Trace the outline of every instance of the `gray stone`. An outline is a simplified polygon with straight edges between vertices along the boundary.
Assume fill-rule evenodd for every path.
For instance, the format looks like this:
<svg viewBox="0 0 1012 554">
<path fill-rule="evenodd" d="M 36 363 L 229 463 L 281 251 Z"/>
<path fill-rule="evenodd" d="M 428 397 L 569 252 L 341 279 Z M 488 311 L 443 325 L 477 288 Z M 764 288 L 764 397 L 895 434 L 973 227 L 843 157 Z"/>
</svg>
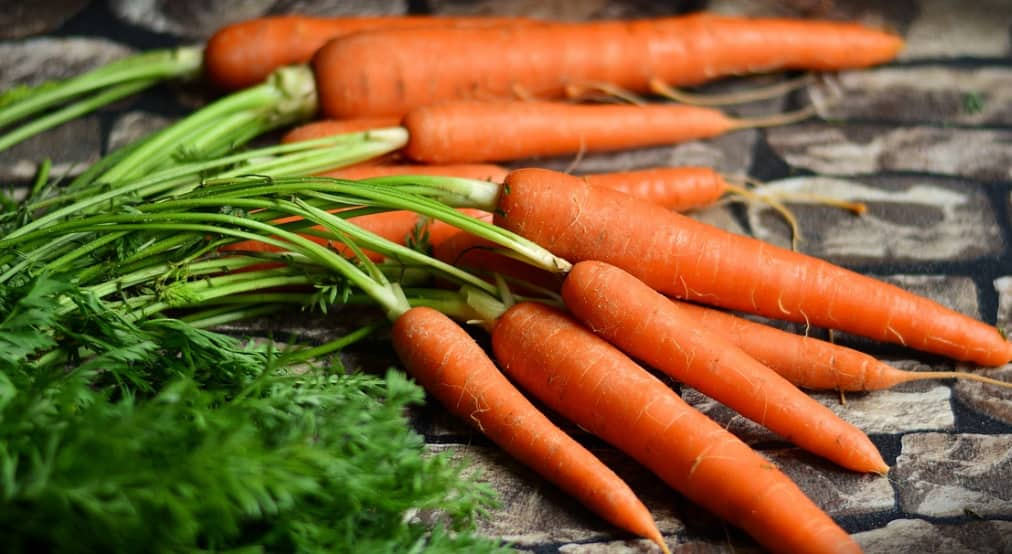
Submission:
<svg viewBox="0 0 1012 554">
<path fill-rule="evenodd" d="M 783 450 L 763 451 L 764 455 L 772 461 L 802 489 L 813 502 L 834 518 L 875 513 L 891 510 L 895 505 L 895 495 L 889 479 L 883 476 L 864 474 L 856 474 L 839 468 L 799 449 L 793 448 Z"/>
<path fill-rule="evenodd" d="M 429 6 L 434 14 L 445 15 L 474 15 L 521 16 L 554 20 L 577 21 L 596 19 L 647 17 L 671 14 L 674 6 L 667 2 L 644 0 L 625 0 L 619 1 L 591 0 L 576 2 L 565 0 L 480 0 L 476 1 L 462 0 L 429 0 Z"/>
<path fill-rule="evenodd" d="M 959 380 L 954 389 L 956 399 L 978 413 L 1007 424 L 1012 425 L 1012 389 L 970 380 Z M 982 376 L 1000 380 L 1012 385 L 1012 365 L 1008 364 L 1001 368 L 993 369 L 978 369 L 966 368 L 971 372 Z"/>
<path fill-rule="evenodd" d="M 206 38 L 218 29 L 230 23 L 258 17 L 266 14 L 275 0 L 216 0 L 212 1 L 180 0 L 110 0 L 109 5 L 112 12 L 121 19 L 131 24 L 140 26 L 156 32 L 173 34 L 190 38 Z"/>
<path fill-rule="evenodd" d="M 1008 180 L 1012 173 L 1012 150 L 1008 146 L 1012 139 L 1012 132 L 1004 130 L 941 128 L 916 126 L 892 128 L 865 124 L 857 125 L 835 125 L 818 122 L 768 129 L 767 138 L 774 152 L 791 165 L 822 174 L 847 175 L 874 173 L 886 171 L 918 171 L 985 180 Z"/>
<path fill-rule="evenodd" d="M 906 385 L 889 390 L 864 393 L 846 393 L 844 403 L 838 393 L 809 391 L 808 394 L 842 418 L 869 434 L 885 434 L 918 431 L 933 431 L 952 430 L 956 420 L 950 404 L 951 392 L 948 387 L 936 384 L 920 384 L 916 385 Z M 753 444 L 783 441 L 781 437 L 694 389 L 685 387 L 682 393 L 683 398 L 691 405 L 719 423 L 747 443 Z"/>
<path fill-rule="evenodd" d="M 131 111 L 118 116 L 109 133 L 108 146 L 109 151 L 125 146 L 166 127 L 171 124 L 173 120 L 156 114 L 138 111 Z"/>
<path fill-rule="evenodd" d="M 655 554 L 660 552 L 660 548 L 653 543 L 645 539 L 631 540 L 597 542 L 584 544 L 566 544 L 559 547 L 558 552 L 561 554 Z"/>
<path fill-rule="evenodd" d="M 917 17 L 910 23 L 905 35 L 906 44 L 899 59 L 941 58 L 962 57 L 1006 58 L 1011 51 L 1009 29 L 1012 24 L 1012 9 L 1006 0 L 984 0 L 967 3 L 953 2 L 946 0 L 918 0 L 919 8 Z"/>
<path fill-rule="evenodd" d="M 998 327 L 1005 330 L 1007 335 L 1012 335 L 1012 276 L 1006 276 L 995 280 L 995 287 L 998 293 L 999 302 L 997 318 L 997 323 Z M 1012 196 L 1010 196 L 1010 205 L 1012 205 Z"/>
<path fill-rule="evenodd" d="M 3 3 L 3 8 L 0 12 L 0 40 L 16 39 L 52 31 L 82 10 L 90 2 L 86 0 L 34 0 L 30 2 L 22 0 L 16 0 Z"/>
<path fill-rule="evenodd" d="M 42 159 L 47 157 L 54 161 L 50 173 L 52 179 L 76 175 L 99 159 L 102 146 L 101 137 L 101 127 L 98 119 L 93 116 L 86 116 L 71 121 L 30 138 L 5 150 L 0 153 L 0 181 L 8 182 L 17 181 L 28 181 L 34 176 Z"/>
<path fill-rule="evenodd" d="M 1012 71 L 1006 68 L 961 68 L 939 65 L 895 68 L 888 67 L 842 72 L 834 77 L 820 80 L 808 88 L 820 109 L 820 115 L 828 120 L 849 119 L 875 119 L 885 117 L 895 122 L 1006 126 L 1012 123 Z"/>
<path fill-rule="evenodd" d="M 398 14 L 406 12 L 406 0 L 386 0 L 379 2 L 326 0 L 322 1 L 278 0 L 219 0 L 209 1 L 187 0 L 110 0 L 110 8 L 120 19 L 158 32 L 169 33 L 190 38 L 206 38 L 225 25 L 270 14 L 295 13 L 317 16 Z"/>
<path fill-rule="evenodd" d="M 34 38 L 16 42 L 0 43 L 0 90 L 5 90 L 18 85 L 32 86 L 50 80 L 72 77 L 131 54 L 133 50 L 125 46 L 108 40 L 97 38 L 50 38 Z"/>
<path fill-rule="evenodd" d="M 481 480 L 489 484 L 497 493 L 502 505 L 478 525 L 483 534 L 502 538 L 521 547 L 546 543 L 627 540 L 632 538 L 630 534 L 610 525 L 551 484 L 514 460 L 498 448 L 470 446 L 458 444 L 432 444 L 427 447 L 434 452 L 450 452 L 453 457 L 463 457 L 480 476 Z M 675 516 L 676 495 L 639 466 L 609 450 L 591 450 L 629 484 L 653 515 L 659 530 L 666 535 L 676 533 L 684 529 L 684 524 Z"/>
<path fill-rule="evenodd" d="M 966 183 L 944 179 L 921 177 L 869 177 L 858 179 L 844 179 L 825 177 L 798 177 L 767 183 L 762 190 L 771 196 L 782 195 L 798 219 L 802 239 L 798 246 L 804 252 L 842 265 L 875 262 L 943 261 L 973 259 L 998 253 L 1003 248 L 999 225 L 985 191 Z M 785 247 L 791 245 L 791 231 L 785 219 L 768 205 L 752 202 L 747 211 L 750 228 L 757 238 Z M 865 204 L 868 210 L 860 216 L 841 208 L 813 203 L 801 204 L 789 201 L 791 195 L 819 196 Z"/>
<path fill-rule="evenodd" d="M 706 11 L 729 15 L 755 17 L 779 17 L 828 19 L 859 22 L 874 27 L 896 28 L 901 26 L 904 21 L 909 18 L 909 2 L 879 2 L 872 0 L 853 0 L 846 2 L 829 2 L 822 0 L 791 0 L 787 1 L 767 0 L 708 0 Z"/>
<path fill-rule="evenodd" d="M 970 513 L 983 517 L 1007 515 L 1012 504 L 1012 490 L 1008 488 L 1009 476 L 1012 472 L 1012 435 L 997 435 L 922 433 L 903 435 L 900 454 L 893 472 L 893 479 L 897 486 L 901 508 L 907 513 L 932 517 L 962 516 Z"/>
<path fill-rule="evenodd" d="M 1012 552 L 1012 521 L 979 521 L 952 524 L 934 523 L 919 519 L 897 519 L 890 522 L 884 527 L 855 534 L 854 538 L 863 548 L 866 554 L 894 554 L 904 552 L 929 552 L 969 554 L 992 554 Z"/>
</svg>

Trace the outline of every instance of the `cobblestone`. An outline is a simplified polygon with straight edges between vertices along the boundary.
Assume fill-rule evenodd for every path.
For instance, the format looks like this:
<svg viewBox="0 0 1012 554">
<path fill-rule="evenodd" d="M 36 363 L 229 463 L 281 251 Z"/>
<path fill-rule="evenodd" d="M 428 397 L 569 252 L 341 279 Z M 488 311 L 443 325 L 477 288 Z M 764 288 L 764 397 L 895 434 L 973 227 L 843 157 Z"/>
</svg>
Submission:
<svg viewBox="0 0 1012 554">
<path fill-rule="evenodd" d="M 892 262 L 965 260 L 998 254 L 1003 247 L 999 225 L 985 191 L 956 180 L 918 177 L 872 177 L 856 179 L 843 179 L 823 177 L 797 177 L 769 183 L 763 189 L 771 194 L 821 196 L 866 204 L 867 212 L 858 217 L 846 210 L 831 206 L 814 204 L 788 204 L 798 218 L 803 237 L 801 251 L 841 264 L 873 263 L 888 260 Z M 790 247 L 790 230 L 782 216 L 767 205 L 751 203 L 748 210 L 749 225 L 756 237 L 785 247 Z"/>
</svg>

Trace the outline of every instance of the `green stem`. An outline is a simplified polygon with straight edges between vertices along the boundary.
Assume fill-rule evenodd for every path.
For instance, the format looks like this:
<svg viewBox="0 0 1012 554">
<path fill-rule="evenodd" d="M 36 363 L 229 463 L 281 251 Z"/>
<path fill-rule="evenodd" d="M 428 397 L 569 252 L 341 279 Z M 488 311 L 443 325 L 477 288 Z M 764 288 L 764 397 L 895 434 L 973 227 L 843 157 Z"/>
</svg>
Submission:
<svg viewBox="0 0 1012 554">
<path fill-rule="evenodd" d="M 124 97 L 134 94 L 150 86 L 157 81 L 151 80 L 139 80 L 116 85 L 85 100 L 77 102 L 51 113 L 33 120 L 29 123 L 16 128 L 0 137 L 0 152 L 33 136 L 80 116 L 91 112 L 98 108 L 109 104 Z"/>
<path fill-rule="evenodd" d="M 264 114 L 262 131 L 278 126 L 304 119 L 315 113 L 317 106 L 315 84 L 311 70 L 305 66 L 289 66 L 275 71 L 265 83 L 220 99 L 186 118 L 159 132 L 142 146 L 121 160 L 102 175 L 101 180 L 116 183 L 132 177 L 136 177 L 161 165 L 166 159 L 166 153 L 172 152 L 176 146 L 190 142 L 194 138 L 199 138 L 197 131 L 225 120 L 231 115 L 247 111 Z"/>
<path fill-rule="evenodd" d="M 375 331 L 388 325 L 387 321 L 377 321 L 365 325 L 344 336 L 321 345 L 314 347 L 297 350 L 293 352 L 284 354 L 280 360 L 282 364 L 287 365 L 304 362 L 330 354 L 341 350 L 365 338 L 375 332 Z"/>
<path fill-rule="evenodd" d="M 69 79 L 11 91 L 0 97 L 0 127 L 79 95 L 102 88 L 138 80 L 149 81 L 149 85 L 168 78 L 190 78 L 198 75 L 202 65 L 202 49 L 194 47 L 181 47 L 176 49 L 145 52 L 124 58 Z"/>
</svg>

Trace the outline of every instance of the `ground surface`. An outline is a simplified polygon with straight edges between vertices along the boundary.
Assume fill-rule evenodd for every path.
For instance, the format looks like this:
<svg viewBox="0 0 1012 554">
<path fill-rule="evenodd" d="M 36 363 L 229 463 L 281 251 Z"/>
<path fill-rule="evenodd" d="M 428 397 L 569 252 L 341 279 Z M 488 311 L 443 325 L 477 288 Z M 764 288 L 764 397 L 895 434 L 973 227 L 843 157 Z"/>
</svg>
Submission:
<svg viewBox="0 0 1012 554">
<path fill-rule="evenodd" d="M 107 2 L 53 1 L 28 3 L 0 14 L 0 88 L 74 73 L 134 50 L 198 42 L 224 23 L 268 13 L 348 14 L 357 13 L 524 14 L 571 19 L 648 16 L 706 8 L 725 13 L 854 19 L 899 30 L 909 42 L 901 59 L 887 67 L 841 75 L 834 85 L 842 100 L 822 109 L 822 117 L 791 127 L 737 133 L 710 141 L 583 158 L 576 172 L 687 164 L 711 165 L 726 173 L 753 176 L 787 190 L 811 191 L 866 203 L 870 211 L 860 219 L 832 208 L 795 206 L 805 235 L 802 250 L 893 282 L 1008 330 L 1012 324 L 1012 209 L 1012 5 L 1005 1 L 906 0 L 895 2 L 800 0 L 664 2 L 658 1 L 416 1 L 342 2 L 335 0 L 111 0 Z M 816 397 L 870 434 L 893 468 L 889 478 L 853 475 L 808 457 L 694 391 L 683 389 L 681 395 L 771 457 L 870 552 L 1012 552 L 1012 393 L 969 383 L 935 382 L 902 386 L 888 392 L 849 395 L 844 406 L 834 393 Z M 655 547 L 616 531 L 498 452 L 468 428 L 431 407 L 417 413 L 418 426 L 434 449 L 448 449 L 471 457 L 500 492 L 504 506 L 483 523 L 485 531 L 531 551 L 581 553 L 651 552 Z M 57 129 L 0 155 L 0 183 L 24 183 L 42 155 L 53 157 L 58 171 L 74 172 L 116 145 L 162 126 L 205 100 L 198 87 L 166 87 Z M 757 550 L 750 540 L 694 507 L 628 459 L 577 430 L 573 431 L 626 478 L 652 510 L 673 552 L 747 552 Z M 780 244 L 789 243 L 787 228 L 770 210 L 732 205 L 699 212 L 699 219 Z M 913 370 L 950 369 L 953 363 L 842 337 L 892 363 Z M 311 341 L 332 334 L 332 321 L 310 321 L 294 313 L 288 321 L 270 322 L 272 331 Z M 383 341 L 350 354 L 348 362 L 376 369 L 397 364 Z M 797 94 L 740 108 L 737 114 L 752 115 L 800 107 L 810 96 Z M 563 170 L 572 159 L 531 162 Z M 1012 366 L 986 372 L 1012 381 Z M 809 90 L 817 100 L 830 93 L 823 84 Z"/>
</svg>

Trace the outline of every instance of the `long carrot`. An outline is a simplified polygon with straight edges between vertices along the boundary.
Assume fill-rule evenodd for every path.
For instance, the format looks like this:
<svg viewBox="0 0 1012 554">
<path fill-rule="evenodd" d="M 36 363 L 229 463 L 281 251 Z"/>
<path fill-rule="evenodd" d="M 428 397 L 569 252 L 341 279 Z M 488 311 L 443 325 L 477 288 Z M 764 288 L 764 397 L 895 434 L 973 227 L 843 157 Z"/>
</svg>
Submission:
<svg viewBox="0 0 1012 554">
<path fill-rule="evenodd" d="M 988 366 L 1002 365 L 1012 359 L 1012 345 L 994 327 L 902 289 L 806 255 L 779 248 L 751 238 L 732 234 L 622 193 L 589 185 L 579 178 L 543 169 L 524 169 L 511 172 L 502 188 L 496 211 L 496 223 L 546 247 L 560 257 L 573 261 L 597 259 L 627 270 L 657 290 L 675 297 L 771 317 L 836 329 Z"/>
<path fill-rule="evenodd" d="M 884 473 L 889 469 L 875 446 L 865 434 L 717 333 L 696 324 L 690 314 L 627 272 L 603 262 L 585 261 L 576 263 L 562 284 L 562 295 L 567 307 L 580 320 L 598 334 L 630 355 L 713 398 L 801 447 L 854 471 Z"/>
<path fill-rule="evenodd" d="M 749 19 L 702 14 L 646 20 L 488 27 L 483 29 L 451 28 L 419 28 L 363 33 L 328 42 L 313 57 L 322 111 L 329 117 L 360 117 L 366 115 L 401 115 L 416 107 L 450 99 L 564 98 L 567 85 L 604 83 L 634 92 L 649 92 L 652 80 L 674 85 L 696 84 L 725 76 L 781 69 L 834 70 L 869 66 L 892 60 L 903 44 L 896 35 L 849 23 L 776 19 Z"/>
<path fill-rule="evenodd" d="M 530 393 L 557 412 L 627 453 L 689 498 L 734 525 L 739 526 L 767 548 L 777 552 L 860 552 L 860 547 L 777 468 L 715 422 L 690 407 L 670 389 L 614 347 L 561 313 L 540 304 L 518 303 L 499 318 L 492 333 L 493 351 L 504 372 Z"/>
<path fill-rule="evenodd" d="M 238 90 L 261 82 L 273 71 L 283 66 L 308 62 L 316 50 L 332 39 L 358 32 L 381 29 L 467 25 L 485 26 L 508 22 L 519 23 L 521 18 L 484 17 L 375 16 L 371 17 L 315 17 L 287 15 L 253 19 L 226 26 L 215 33 L 206 44 L 204 55 L 205 74 L 214 85 L 227 90 Z"/>
<path fill-rule="evenodd" d="M 906 382 L 934 379 L 962 379 L 978 381 L 1001 387 L 1012 387 L 1011 383 L 964 371 L 907 371 L 896 368 L 865 353 L 813 337 L 803 336 L 707 307 L 677 301 L 673 301 L 697 323 L 728 340 L 799 387 L 816 390 L 859 391 L 883 390 Z"/>
<path fill-rule="evenodd" d="M 535 157 L 617 150 L 674 143 L 709 138 L 740 129 L 780 124 L 811 115 L 807 112 L 757 119 L 735 119 L 714 108 L 677 104 L 579 104 L 543 101 L 479 101 L 459 100 L 417 107 L 406 114 L 402 123 L 411 136 L 403 151 L 407 157 L 419 162 L 440 164 L 516 160 Z"/>
<path fill-rule="evenodd" d="M 516 459 L 552 482 L 613 524 L 655 542 L 665 552 L 669 551 L 649 512 L 623 480 L 582 446 L 555 425 L 527 400 L 498 370 L 481 347 L 458 325 L 437 310 L 417 306 L 397 318 L 391 331 L 394 347 L 409 373 L 453 414 L 469 422 Z"/>
</svg>

